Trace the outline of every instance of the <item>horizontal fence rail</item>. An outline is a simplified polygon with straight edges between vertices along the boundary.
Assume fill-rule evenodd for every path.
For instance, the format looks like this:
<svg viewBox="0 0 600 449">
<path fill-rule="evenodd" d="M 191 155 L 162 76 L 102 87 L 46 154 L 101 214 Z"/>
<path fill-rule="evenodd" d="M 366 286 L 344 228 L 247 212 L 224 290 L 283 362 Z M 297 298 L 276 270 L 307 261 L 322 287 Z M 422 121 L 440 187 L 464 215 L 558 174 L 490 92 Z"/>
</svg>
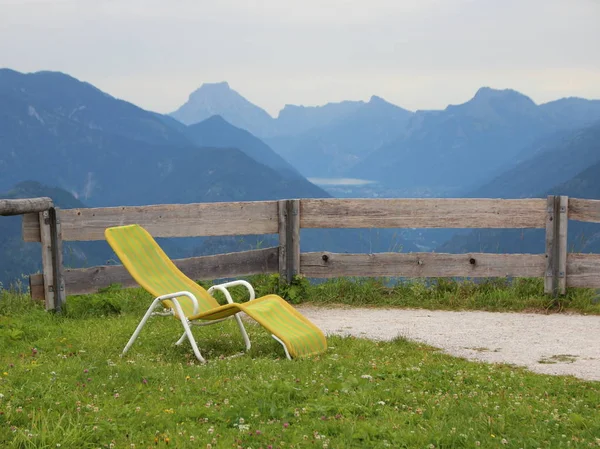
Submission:
<svg viewBox="0 0 600 449">
<path fill-rule="evenodd" d="M 144 227 L 155 237 L 177 237 L 224 236 L 262 234 L 276 234 L 278 230 L 278 201 L 259 202 L 211 203 L 161 205 L 96 208 L 69 209 L 61 210 L 63 241 L 91 241 L 104 240 L 104 230 L 109 227 L 135 223 Z M 39 225 L 32 216 L 23 221 L 23 237 L 25 241 L 39 241 Z"/>
<path fill-rule="evenodd" d="M 545 271 L 546 263 L 544 254 L 500 254 L 482 253 L 460 254 L 432 253 L 387 253 L 365 254 L 345 254 L 313 252 L 301 253 L 300 262 L 300 270 L 306 277 L 323 278 L 331 278 L 347 276 L 384 277 L 471 277 L 476 278 L 499 277 L 542 277 Z"/>
<path fill-rule="evenodd" d="M 300 202 L 300 228 L 544 228 L 546 215 L 546 199 L 505 200 L 501 199 L 307 199 Z"/>
<path fill-rule="evenodd" d="M 276 273 L 278 269 L 278 247 L 272 247 L 263 249 L 208 256 L 204 256 L 173 260 L 174 264 L 185 274 L 193 279 L 215 279 L 267 273 Z M 66 288 L 71 295 L 94 293 L 113 284 L 120 284 L 124 287 L 137 287 L 137 283 L 122 265 L 113 265 L 78 269 L 64 269 L 64 279 Z M 43 274 L 30 275 L 31 298 L 40 300 L 44 298 L 43 279 Z"/>
<path fill-rule="evenodd" d="M 569 219 L 578 221 L 600 223 L 600 200 L 593 200 L 583 199 L 569 198 Z"/>
<path fill-rule="evenodd" d="M 0 199 L 0 216 L 9 216 L 20 215 L 28 213 L 39 213 L 50 209 L 53 205 L 51 198 L 45 197 L 38 198 L 16 199 Z"/>
<path fill-rule="evenodd" d="M 567 229 L 569 220 L 600 223 L 600 200 L 575 199 L 564 196 L 550 196 L 544 199 L 311 199 L 247 202 L 179 204 L 57 210 L 23 214 L 23 237 L 25 241 L 42 242 L 43 273 L 30 276 L 32 297 L 45 299 L 48 308 L 63 300 L 63 291 L 73 294 L 91 293 L 115 283 L 128 287 L 137 285 L 122 265 L 64 270 L 58 253 L 63 241 L 84 241 L 103 240 L 106 227 L 136 223 L 142 225 L 155 237 L 190 237 L 269 234 L 279 234 L 279 247 L 175 260 L 182 271 L 193 279 L 214 279 L 264 273 L 280 273 L 280 280 L 289 283 L 297 273 L 311 278 L 354 277 L 458 277 L 477 278 L 500 277 L 539 277 L 544 278 L 545 292 L 554 295 L 564 294 L 567 287 L 583 287 L 600 288 L 600 254 L 567 254 Z M 301 228 L 495 228 L 546 229 L 546 251 L 541 254 L 509 254 L 475 253 L 465 254 L 409 253 L 345 254 L 326 252 L 300 252 L 300 232 Z"/>
<path fill-rule="evenodd" d="M 589 288 L 600 288 L 600 254 L 579 254 L 576 253 L 567 255 L 567 264 L 566 283 L 568 287 Z"/>
</svg>

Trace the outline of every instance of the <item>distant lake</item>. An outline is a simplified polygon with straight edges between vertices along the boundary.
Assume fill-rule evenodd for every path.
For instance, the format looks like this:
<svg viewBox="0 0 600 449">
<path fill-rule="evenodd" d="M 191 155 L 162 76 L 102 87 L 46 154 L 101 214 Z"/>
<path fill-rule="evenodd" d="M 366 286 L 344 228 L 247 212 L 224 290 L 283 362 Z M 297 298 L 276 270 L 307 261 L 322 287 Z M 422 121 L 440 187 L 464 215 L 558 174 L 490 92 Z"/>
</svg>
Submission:
<svg viewBox="0 0 600 449">
<path fill-rule="evenodd" d="M 351 178 L 308 178 L 309 181 L 317 185 L 323 185 L 354 186 L 358 186 L 370 184 L 375 183 L 375 181 L 361 179 Z"/>
</svg>

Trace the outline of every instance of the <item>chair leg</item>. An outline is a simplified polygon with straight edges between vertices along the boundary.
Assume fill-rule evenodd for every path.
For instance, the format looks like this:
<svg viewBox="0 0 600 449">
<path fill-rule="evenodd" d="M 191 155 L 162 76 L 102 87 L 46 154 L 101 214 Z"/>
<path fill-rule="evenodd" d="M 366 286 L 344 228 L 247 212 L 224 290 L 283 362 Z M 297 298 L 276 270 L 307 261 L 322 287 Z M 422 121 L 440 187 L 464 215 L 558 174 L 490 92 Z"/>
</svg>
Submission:
<svg viewBox="0 0 600 449">
<path fill-rule="evenodd" d="M 284 342 L 280 339 L 274 335 L 272 333 L 272 337 L 283 346 L 285 353 L 286 356 L 288 360 L 292 360 L 292 359 L 286 346 Z"/>
<path fill-rule="evenodd" d="M 236 320 L 241 333 L 245 343 L 246 351 L 249 351 L 251 348 L 251 344 L 250 340 L 239 313 L 236 313 L 234 317 L 235 317 Z"/>
<path fill-rule="evenodd" d="M 185 340 L 187 336 L 186 332 L 184 331 L 182 334 L 182 335 L 178 341 L 174 344 L 177 346 L 181 345 Z"/>
<path fill-rule="evenodd" d="M 161 301 L 159 299 L 155 299 L 150 306 L 144 316 L 140 322 L 123 350 L 121 355 L 124 355 L 130 348 L 134 342 L 137 338 L 143 327 L 152 314 L 153 311 Z"/>
<path fill-rule="evenodd" d="M 184 333 L 177 343 L 180 344 L 184 341 L 184 337 L 187 337 L 198 360 L 202 363 L 206 363 L 206 360 L 202 356 L 197 345 L 186 317 L 180 314 L 180 320 L 184 328 Z"/>
<path fill-rule="evenodd" d="M 251 343 L 249 337 L 239 314 L 236 314 L 234 317 L 236 320 L 241 333 L 244 340 L 246 351 L 249 351 L 251 347 Z M 180 345 L 184 342 L 187 337 L 186 331 L 185 333 L 184 331 L 180 338 L 175 344 L 176 345 Z"/>
</svg>

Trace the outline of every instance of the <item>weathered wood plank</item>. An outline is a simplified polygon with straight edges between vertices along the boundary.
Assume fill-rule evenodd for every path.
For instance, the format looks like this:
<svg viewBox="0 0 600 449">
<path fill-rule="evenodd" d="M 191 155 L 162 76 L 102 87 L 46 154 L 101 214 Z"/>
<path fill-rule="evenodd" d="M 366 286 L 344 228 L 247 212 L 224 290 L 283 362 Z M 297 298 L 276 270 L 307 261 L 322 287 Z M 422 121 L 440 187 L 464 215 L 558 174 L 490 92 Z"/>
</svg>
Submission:
<svg viewBox="0 0 600 449">
<path fill-rule="evenodd" d="M 557 253 L 557 288 L 557 294 L 562 295 L 566 294 L 566 287 L 567 283 L 566 279 L 567 273 L 567 242 L 568 220 L 568 205 L 569 199 L 566 195 L 557 197 L 558 223 Z"/>
<path fill-rule="evenodd" d="M 557 255 L 555 241 L 556 243 L 557 225 L 557 206 L 556 197 L 550 194 L 547 198 L 546 226 L 545 239 L 545 249 L 546 269 L 544 275 L 544 290 L 545 294 L 555 294 L 557 286 Z"/>
<path fill-rule="evenodd" d="M 547 199 L 546 238 L 546 268 L 544 276 L 544 290 L 546 294 L 551 294 L 555 296 L 566 294 L 567 258 L 568 204 L 570 199 L 566 196 L 555 196 L 549 195 Z"/>
<path fill-rule="evenodd" d="M 30 213 L 38 213 L 47 210 L 53 206 L 52 199 L 47 197 L 42 197 L 38 198 L 14 199 L 0 199 L 0 216 L 5 216 L 18 215 Z"/>
<path fill-rule="evenodd" d="M 542 277 L 545 269 L 545 258 L 543 254 L 500 254 L 482 253 L 460 254 L 432 253 L 387 253 L 365 254 L 346 254 L 323 252 L 301 253 L 300 269 L 303 275 L 307 277 L 322 278 L 330 278 L 346 276 L 371 277 L 477 277 Z"/>
<path fill-rule="evenodd" d="M 569 219 L 578 221 L 600 223 L 600 200 L 570 198 L 569 203 L 569 214 L 568 212 Z"/>
<path fill-rule="evenodd" d="M 66 301 L 64 277 L 63 256 L 62 251 L 63 247 L 62 242 L 62 232 L 61 223 L 58 215 L 59 213 L 57 208 L 52 207 L 48 210 L 50 230 L 51 244 L 52 266 L 54 293 L 54 308 L 60 312 Z"/>
<path fill-rule="evenodd" d="M 43 212 L 39 212 L 39 219 L 41 240 L 42 266 L 44 296 L 45 306 L 46 310 L 51 310 L 55 308 L 53 280 L 52 247 L 50 223 L 49 222 L 49 214 L 48 210 Z"/>
<path fill-rule="evenodd" d="M 278 263 L 279 281 L 281 285 L 287 281 L 287 200 L 278 200 L 278 234 L 279 240 Z"/>
<path fill-rule="evenodd" d="M 302 199 L 300 208 L 301 214 L 300 227 L 305 228 L 475 228 L 544 228 L 546 215 L 546 199 L 516 199 L 512 200 L 498 199 Z"/>
<path fill-rule="evenodd" d="M 29 276 L 29 281 L 30 293 L 32 300 L 44 302 L 45 298 L 44 297 L 44 283 L 43 274 L 33 274 Z"/>
<path fill-rule="evenodd" d="M 600 254 L 590 254 L 572 253 L 567 255 L 567 276 L 566 278 L 568 287 L 589 288 L 600 288 Z"/>
<path fill-rule="evenodd" d="M 272 247 L 263 249 L 216 255 L 173 260 L 176 266 L 189 277 L 196 280 L 208 280 L 266 273 L 276 273 L 278 269 L 278 247 Z M 136 282 L 122 265 L 102 266 L 80 269 L 66 269 L 64 275 L 66 292 L 68 295 L 92 293 L 116 283 L 128 288 L 138 286 Z M 31 276 L 30 285 L 38 285 L 42 276 L 38 274 Z M 32 288 L 32 298 L 34 293 Z"/>
<path fill-rule="evenodd" d="M 129 224 L 138 224 L 144 227 L 155 237 L 182 237 L 269 234 L 275 234 L 278 230 L 278 214 L 276 201 L 259 201 L 255 202 L 205 203 L 136 206 L 101 208 L 61 209 L 61 216 L 63 236 L 64 241 L 81 241 L 104 240 L 104 232 L 107 227 Z"/>
<path fill-rule="evenodd" d="M 299 273 L 300 267 L 300 200 L 288 200 L 286 206 L 287 211 L 286 248 L 286 280 L 289 285 L 292 281 L 293 277 Z"/>
<path fill-rule="evenodd" d="M 22 235 L 23 241 L 28 242 L 41 242 L 40 226 L 39 217 L 39 213 L 30 213 L 22 215 Z"/>
</svg>

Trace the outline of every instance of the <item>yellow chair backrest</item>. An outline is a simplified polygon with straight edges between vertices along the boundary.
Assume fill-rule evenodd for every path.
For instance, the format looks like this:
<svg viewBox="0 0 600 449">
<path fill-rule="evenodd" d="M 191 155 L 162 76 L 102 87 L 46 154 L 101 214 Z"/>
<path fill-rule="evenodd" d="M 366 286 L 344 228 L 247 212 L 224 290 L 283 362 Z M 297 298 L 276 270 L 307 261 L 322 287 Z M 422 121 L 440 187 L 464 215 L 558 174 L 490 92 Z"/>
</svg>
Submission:
<svg viewBox="0 0 600 449">
<path fill-rule="evenodd" d="M 164 252 L 151 235 L 142 227 L 136 224 L 106 228 L 105 233 L 106 239 L 118 257 L 139 285 L 156 297 L 180 291 L 190 291 L 197 299 L 200 313 L 207 311 L 219 306 L 218 302 L 202 287 L 193 281 L 180 271 Z M 177 298 L 186 316 L 190 316 L 194 314 L 192 301 L 188 297 L 182 296 Z M 163 304 L 167 307 L 173 307 L 173 303 L 166 299 Z"/>
</svg>

